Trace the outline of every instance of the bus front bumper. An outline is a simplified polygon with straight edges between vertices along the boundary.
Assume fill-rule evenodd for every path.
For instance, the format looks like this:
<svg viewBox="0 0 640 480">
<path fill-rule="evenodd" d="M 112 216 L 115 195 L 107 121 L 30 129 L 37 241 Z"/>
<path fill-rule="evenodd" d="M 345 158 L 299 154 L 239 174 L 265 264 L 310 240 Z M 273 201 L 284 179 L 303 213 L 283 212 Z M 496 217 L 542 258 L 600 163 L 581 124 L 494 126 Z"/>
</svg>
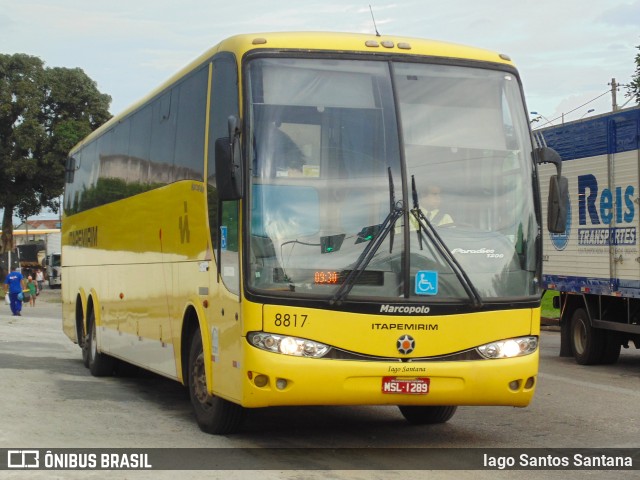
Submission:
<svg viewBox="0 0 640 480">
<path fill-rule="evenodd" d="M 248 348 L 243 366 L 243 386 L 242 405 L 246 407 L 258 407 L 296 405 L 495 405 L 525 407 L 530 403 L 536 387 L 539 356 L 539 350 L 522 357 L 489 360 L 414 362 L 362 361 L 302 358 L 267 352 L 254 348 Z"/>
</svg>

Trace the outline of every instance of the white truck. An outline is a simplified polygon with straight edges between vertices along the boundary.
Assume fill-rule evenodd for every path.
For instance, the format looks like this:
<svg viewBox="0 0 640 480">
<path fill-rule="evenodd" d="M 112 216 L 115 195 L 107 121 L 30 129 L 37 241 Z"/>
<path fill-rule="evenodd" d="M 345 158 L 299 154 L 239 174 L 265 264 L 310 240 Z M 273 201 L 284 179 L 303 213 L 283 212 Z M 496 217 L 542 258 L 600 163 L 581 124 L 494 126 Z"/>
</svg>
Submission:
<svg viewBox="0 0 640 480">
<path fill-rule="evenodd" d="M 543 289 L 561 292 L 554 303 L 560 308 L 561 341 L 560 356 L 574 356 L 579 365 L 615 363 L 619 357 L 621 346 L 628 348 L 631 343 L 640 349 L 640 253 L 638 237 L 640 210 L 639 198 L 640 194 L 640 107 L 634 107 L 534 131 L 538 142 L 555 149 L 562 158 L 562 174 L 568 178 L 570 202 L 566 232 L 559 234 L 543 234 Z M 540 185 L 544 196 L 547 177 L 556 170 L 543 165 L 540 169 Z"/>
<path fill-rule="evenodd" d="M 45 261 L 46 275 L 49 286 L 49 288 L 61 288 L 61 283 L 62 279 L 61 275 L 62 271 L 61 262 L 61 253 L 53 253 L 48 255 L 47 254 Z"/>
</svg>

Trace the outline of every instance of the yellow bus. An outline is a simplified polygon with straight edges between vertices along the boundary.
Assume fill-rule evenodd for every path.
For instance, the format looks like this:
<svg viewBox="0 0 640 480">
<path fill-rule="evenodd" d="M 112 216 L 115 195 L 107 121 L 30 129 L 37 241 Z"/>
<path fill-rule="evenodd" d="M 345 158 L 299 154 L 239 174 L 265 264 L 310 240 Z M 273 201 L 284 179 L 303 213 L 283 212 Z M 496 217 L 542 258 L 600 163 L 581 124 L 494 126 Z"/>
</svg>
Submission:
<svg viewBox="0 0 640 480">
<path fill-rule="evenodd" d="M 187 385 L 200 429 L 214 434 L 238 431 L 248 408 L 294 405 L 395 405 L 410 424 L 446 423 L 459 405 L 528 405 L 535 390 L 538 365 L 541 252 L 537 162 L 559 161 L 548 148 L 533 148 L 521 82 L 510 57 L 495 52 L 414 38 L 334 33 L 269 33 L 233 36 L 213 47 L 139 102 L 105 124 L 73 148 L 67 161 L 62 240 L 64 333 L 82 347 L 84 363 L 95 376 L 113 375 L 121 361 L 134 364 Z"/>
</svg>

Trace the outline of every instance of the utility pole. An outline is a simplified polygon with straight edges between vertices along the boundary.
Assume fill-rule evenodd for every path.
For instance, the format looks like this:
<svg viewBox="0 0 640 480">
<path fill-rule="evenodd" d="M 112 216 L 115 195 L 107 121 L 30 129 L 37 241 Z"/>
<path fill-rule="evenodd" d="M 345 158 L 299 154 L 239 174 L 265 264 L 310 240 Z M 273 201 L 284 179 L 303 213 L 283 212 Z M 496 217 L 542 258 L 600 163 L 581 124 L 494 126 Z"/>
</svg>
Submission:
<svg viewBox="0 0 640 480">
<path fill-rule="evenodd" d="M 619 86 L 616 82 L 616 78 L 612 78 L 610 83 L 611 87 L 612 101 L 612 111 L 614 112 L 618 110 L 616 94 L 618 86 Z"/>
</svg>

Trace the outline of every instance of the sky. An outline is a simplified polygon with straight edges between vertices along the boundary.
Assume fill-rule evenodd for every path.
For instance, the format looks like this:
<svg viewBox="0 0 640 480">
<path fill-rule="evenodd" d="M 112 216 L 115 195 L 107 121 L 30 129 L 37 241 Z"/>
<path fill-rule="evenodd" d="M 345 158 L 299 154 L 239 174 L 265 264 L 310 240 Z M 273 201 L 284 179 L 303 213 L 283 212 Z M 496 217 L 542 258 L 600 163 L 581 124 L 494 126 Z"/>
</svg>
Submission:
<svg viewBox="0 0 640 480">
<path fill-rule="evenodd" d="M 375 33 L 370 6 L 380 34 L 420 37 L 480 47 L 508 54 L 514 61 L 522 76 L 528 109 L 554 124 L 609 112 L 612 108 L 611 82 L 614 77 L 619 84 L 630 83 L 636 68 L 635 57 L 640 51 L 640 0 L 414 0 L 398 1 L 368 0 L 361 2 L 349 0 L 234 0 L 120 0 L 98 1 L 76 0 L 0 0 L 0 54 L 24 53 L 39 57 L 50 67 L 82 68 L 97 83 L 98 89 L 112 97 L 111 112 L 117 114 L 161 84 L 175 72 L 221 40 L 234 34 L 279 31 L 327 31 Z M 618 106 L 633 106 L 622 86 L 616 94 Z"/>
<path fill-rule="evenodd" d="M 519 69 L 523 80 L 528 108 L 551 120 L 564 117 L 566 121 L 612 111 L 611 78 L 621 84 L 629 83 L 635 71 L 635 57 L 640 51 L 640 0 L 415 0 L 399 1 L 367 0 L 360 3 L 349 0 L 237 0 L 224 2 L 220 0 L 113 0 L 105 1 L 69 0 L 0 0 L 0 54 L 24 53 L 40 57 L 48 67 L 82 68 L 97 84 L 100 91 L 112 96 L 111 113 L 119 113 L 219 41 L 233 34 L 291 30 L 375 33 L 369 5 L 373 11 L 380 34 L 422 37 L 481 47 L 510 55 Z M 629 100 L 621 87 L 616 99 L 619 107 Z"/>
</svg>

